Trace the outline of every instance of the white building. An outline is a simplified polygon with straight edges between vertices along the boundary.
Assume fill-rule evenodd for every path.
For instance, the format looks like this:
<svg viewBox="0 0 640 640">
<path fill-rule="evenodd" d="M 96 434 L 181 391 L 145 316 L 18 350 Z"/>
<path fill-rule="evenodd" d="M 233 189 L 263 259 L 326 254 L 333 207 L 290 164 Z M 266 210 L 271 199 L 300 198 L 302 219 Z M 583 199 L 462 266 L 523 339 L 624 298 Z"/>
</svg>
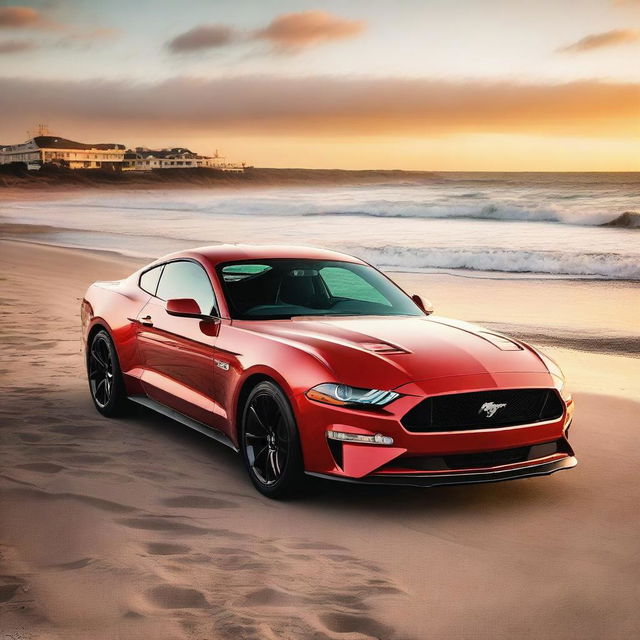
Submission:
<svg viewBox="0 0 640 640">
<path fill-rule="evenodd" d="M 178 148 L 154 150 L 138 147 L 134 150 L 126 150 L 124 170 L 149 171 L 155 169 L 178 169 L 203 167 L 217 169 L 222 171 L 243 172 L 245 167 L 241 164 L 229 163 L 217 153 L 212 157 L 199 155 L 185 148 Z"/>
<path fill-rule="evenodd" d="M 26 164 L 28 169 L 38 169 L 49 163 L 74 169 L 98 169 L 121 170 L 124 165 L 125 145 L 111 143 L 91 144 L 82 143 L 50 135 L 37 135 L 21 144 L 5 146 L 0 149 L 0 164 L 7 164 L 16 162 Z"/>
</svg>

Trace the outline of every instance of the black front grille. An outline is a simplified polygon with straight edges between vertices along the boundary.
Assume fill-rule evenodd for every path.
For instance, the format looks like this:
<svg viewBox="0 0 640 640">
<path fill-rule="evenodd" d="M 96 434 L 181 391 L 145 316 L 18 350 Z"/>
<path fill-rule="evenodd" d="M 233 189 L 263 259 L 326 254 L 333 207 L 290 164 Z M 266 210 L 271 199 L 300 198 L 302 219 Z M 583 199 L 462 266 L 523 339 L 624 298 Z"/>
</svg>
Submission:
<svg viewBox="0 0 640 640">
<path fill-rule="evenodd" d="M 437 471 L 487 468 L 518 463 L 535 460 L 559 453 L 573 454 L 566 440 L 561 439 L 555 441 L 522 447 L 491 451 L 486 451 L 471 453 L 434 456 L 403 456 L 393 460 L 382 468 L 386 470 L 406 470 Z"/>
<path fill-rule="evenodd" d="M 410 432 L 436 432 L 458 430 L 468 430 L 507 427 L 556 419 L 561 418 L 563 411 L 563 404 L 557 392 L 552 389 L 506 389 L 428 397 L 406 414 L 401 421 L 404 427 Z"/>
</svg>

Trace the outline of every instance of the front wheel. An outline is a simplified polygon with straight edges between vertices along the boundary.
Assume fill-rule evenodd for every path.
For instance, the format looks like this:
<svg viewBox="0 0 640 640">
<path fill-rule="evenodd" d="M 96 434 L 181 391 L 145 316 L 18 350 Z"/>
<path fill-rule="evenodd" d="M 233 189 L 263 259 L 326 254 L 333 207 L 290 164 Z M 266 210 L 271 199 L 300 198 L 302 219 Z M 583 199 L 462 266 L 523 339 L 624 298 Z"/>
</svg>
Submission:
<svg viewBox="0 0 640 640">
<path fill-rule="evenodd" d="M 303 489 L 305 480 L 303 463 L 297 427 L 291 408 L 283 391 L 275 384 L 269 381 L 264 381 L 255 386 L 250 393 L 244 406 L 241 423 L 241 451 L 245 466 L 254 485 L 260 493 L 271 498 L 285 498 L 300 493 Z"/>
<path fill-rule="evenodd" d="M 124 384 L 116 351 L 110 336 L 106 330 L 102 329 L 93 336 L 88 346 L 87 355 L 87 371 L 91 396 L 98 411 L 107 417 L 114 417 L 123 413 L 127 402 Z"/>
</svg>

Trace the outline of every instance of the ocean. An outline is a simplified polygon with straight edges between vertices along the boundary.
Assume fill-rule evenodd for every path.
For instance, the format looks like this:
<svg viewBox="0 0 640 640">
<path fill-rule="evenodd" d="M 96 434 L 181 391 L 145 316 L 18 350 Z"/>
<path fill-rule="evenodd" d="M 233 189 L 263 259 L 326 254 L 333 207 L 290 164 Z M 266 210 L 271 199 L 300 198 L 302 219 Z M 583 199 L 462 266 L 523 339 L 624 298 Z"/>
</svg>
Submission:
<svg viewBox="0 0 640 640">
<path fill-rule="evenodd" d="M 640 173 L 452 173 L 398 174 L 391 180 L 387 177 L 378 184 L 267 186 L 117 190 L 50 191 L 32 198 L 0 201 L 0 221 L 55 227 L 38 234 L 43 241 L 64 245 L 104 249 L 149 258 L 188 247 L 227 242 L 293 244 L 320 246 L 354 254 L 387 271 L 452 272 L 461 275 L 499 277 L 591 278 L 615 280 L 640 280 Z"/>
</svg>

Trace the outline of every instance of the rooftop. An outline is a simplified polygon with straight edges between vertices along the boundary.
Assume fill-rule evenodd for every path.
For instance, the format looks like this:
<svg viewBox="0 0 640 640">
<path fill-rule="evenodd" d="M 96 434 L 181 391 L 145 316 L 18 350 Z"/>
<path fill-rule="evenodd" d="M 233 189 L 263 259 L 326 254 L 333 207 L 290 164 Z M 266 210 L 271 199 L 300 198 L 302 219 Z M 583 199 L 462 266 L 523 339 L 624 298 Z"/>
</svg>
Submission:
<svg viewBox="0 0 640 640">
<path fill-rule="evenodd" d="M 205 246 L 179 252 L 160 258 L 159 261 L 163 261 L 168 258 L 189 257 L 203 259 L 214 265 L 219 263 L 236 261 L 285 258 L 328 260 L 361 263 L 360 259 L 346 254 L 319 248 L 290 245 L 261 245 L 239 244 L 222 244 L 220 245 Z"/>
<path fill-rule="evenodd" d="M 59 137 L 51 136 L 35 136 L 33 139 L 34 143 L 40 148 L 66 149 L 89 150 L 93 149 L 102 150 L 107 150 L 114 149 L 123 150 L 125 149 L 125 145 L 113 143 L 99 143 L 91 144 L 78 142 Z"/>
</svg>

